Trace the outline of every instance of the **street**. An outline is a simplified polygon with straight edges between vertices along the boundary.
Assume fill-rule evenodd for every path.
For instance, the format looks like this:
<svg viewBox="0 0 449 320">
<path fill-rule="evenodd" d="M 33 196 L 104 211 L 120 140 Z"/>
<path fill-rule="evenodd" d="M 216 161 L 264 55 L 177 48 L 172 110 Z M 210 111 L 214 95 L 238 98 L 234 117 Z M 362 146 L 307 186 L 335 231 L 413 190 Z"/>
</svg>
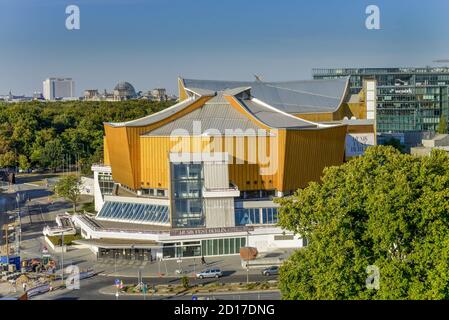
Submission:
<svg viewBox="0 0 449 320">
<path fill-rule="evenodd" d="M 185 258 L 180 265 L 178 260 L 170 260 L 155 262 L 105 259 L 97 260 L 96 256 L 90 249 L 79 246 L 71 246 L 64 255 L 64 266 L 75 265 L 81 270 L 93 269 L 98 275 L 81 281 L 79 290 L 58 290 L 31 298 L 36 300 L 49 299 L 78 299 L 82 300 L 95 299 L 101 300 L 116 299 L 115 295 L 110 292 L 114 285 L 115 279 L 120 279 L 126 284 L 137 284 L 139 272 L 143 278 L 143 282 L 150 286 L 157 285 L 179 284 L 181 275 L 176 274 L 176 269 L 183 269 L 183 275 L 190 276 L 190 285 L 214 283 L 246 283 L 247 279 L 251 282 L 259 282 L 275 280 L 276 276 L 263 276 L 259 270 L 251 270 L 247 273 L 241 265 L 241 260 L 239 256 L 216 257 L 207 258 L 207 265 L 202 265 L 199 259 Z M 48 249 L 53 258 L 57 261 L 61 261 L 61 254 L 53 252 L 47 245 L 42 234 L 43 227 L 48 224 L 54 224 L 56 215 L 62 213 L 71 208 L 70 204 L 62 199 L 48 200 L 53 193 L 43 186 L 21 183 L 19 178 L 18 183 L 15 187 L 23 200 L 21 201 L 22 233 L 20 252 L 22 259 L 40 257 L 44 248 Z M 2 210 L 0 216 L 0 224 L 7 222 L 9 215 L 16 214 L 16 191 L 0 195 L 0 201 Z M 243 293 L 219 294 L 213 296 L 217 299 L 280 299 L 279 292 Z M 223 271 L 224 277 L 217 279 L 196 279 L 192 277 L 195 272 L 212 267 L 218 267 Z M 192 295 L 154 296 L 147 295 L 146 299 L 171 299 L 190 300 Z M 143 296 L 122 294 L 118 299 L 131 300 L 143 299 Z"/>
<path fill-rule="evenodd" d="M 37 296 L 31 299 L 36 300 L 45 300 L 49 299 L 54 300 L 115 300 L 117 299 L 113 293 L 115 289 L 114 284 L 114 277 L 102 276 L 96 276 L 89 279 L 81 280 L 79 290 L 60 290 Z M 281 295 L 277 292 L 263 292 L 245 293 L 234 292 L 230 293 L 223 293 L 197 294 L 197 296 L 212 297 L 216 299 L 233 300 L 279 300 Z M 143 281 L 149 285 L 168 284 L 180 283 L 179 278 L 144 278 Z M 154 296 L 148 294 L 144 299 L 152 300 L 192 300 L 192 295 Z M 224 277 L 218 280 L 191 280 L 192 284 L 212 282 L 218 281 L 227 283 L 230 282 L 245 282 L 246 278 L 244 279 L 240 276 L 231 276 L 229 277 Z M 120 294 L 118 300 L 143 300 L 144 295 L 136 295 Z M 126 278 L 122 280 L 126 283 L 133 282 L 137 282 L 137 278 Z M 267 280 L 265 277 L 261 276 L 257 278 L 251 280 L 253 281 Z M 110 293 L 106 294 L 101 292 L 101 290 L 109 287 Z"/>
</svg>

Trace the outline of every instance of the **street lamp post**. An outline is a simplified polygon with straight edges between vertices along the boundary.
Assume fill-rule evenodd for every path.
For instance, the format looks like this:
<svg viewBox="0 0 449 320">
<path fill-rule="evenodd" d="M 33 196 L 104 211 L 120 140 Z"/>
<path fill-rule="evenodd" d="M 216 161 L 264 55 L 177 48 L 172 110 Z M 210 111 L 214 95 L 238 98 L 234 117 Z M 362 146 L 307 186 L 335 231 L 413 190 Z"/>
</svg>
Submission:
<svg viewBox="0 0 449 320">
<path fill-rule="evenodd" d="M 61 262 L 61 278 L 63 283 L 64 281 L 64 231 L 62 231 L 61 236 L 61 251 L 62 255 Z"/>
<path fill-rule="evenodd" d="M 249 254 L 247 250 L 246 255 L 247 253 L 246 260 L 247 260 L 246 263 L 247 279 L 247 284 L 249 284 Z M 246 246 L 248 247 L 249 245 L 249 230 L 247 230 Z"/>
<path fill-rule="evenodd" d="M 20 250 L 21 236 L 21 222 L 20 205 L 20 195 L 18 192 L 16 198 L 17 206 L 18 214 L 17 212 L 18 217 L 19 227 L 18 234 L 16 236 L 18 240 L 17 250 L 18 252 L 16 253 L 20 254 Z M 17 232 L 17 230 L 16 229 L 16 234 Z"/>
</svg>

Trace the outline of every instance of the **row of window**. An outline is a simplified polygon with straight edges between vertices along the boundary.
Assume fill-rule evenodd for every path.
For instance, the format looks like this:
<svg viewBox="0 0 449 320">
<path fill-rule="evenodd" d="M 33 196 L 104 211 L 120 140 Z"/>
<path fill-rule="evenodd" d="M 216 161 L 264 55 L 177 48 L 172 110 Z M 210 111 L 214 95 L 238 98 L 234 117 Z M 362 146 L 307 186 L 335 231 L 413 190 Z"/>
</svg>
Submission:
<svg viewBox="0 0 449 320">
<path fill-rule="evenodd" d="M 246 239 L 242 237 L 243 238 L 235 238 L 215 239 L 201 240 L 202 256 L 228 255 L 233 254 L 237 254 L 240 252 L 240 248 L 246 246 Z"/>
<path fill-rule="evenodd" d="M 259 224 L 276 224 L 278 221 L 278 208 L 235 208 L 235 223 L 237 226 Z"/>
<path fill-rule="evenodd" d="M 211 256 L 226 255 L 239 254 L 241 248 L 246 246 L 246 238 L 242 237 L 238 237 L 236 238 L 230 238 L 210 239 L 194 241 L 188 241 L 172 243 L 165 243 L 163 246 L 163 257 L 166 258 L 199 257 L 204 256 Z"/>
<path fill-rule="evenodd" d="M 100 189 L 101 194 L 104 195 L 112 195 L 114 186 L 114 182 L 110 173 L 99 173 L 98 178 Z"/>
<path fill-rule="evenodd" d="M 166 195 L 166 191 L 163 189 L 141 189 L 142 191 L 142 195 L 149 196 L 161 197 L 165 197 Z"/>
<path fill-rule="evenodd" d="M 180 164 L 172 164 L 172 198 L 174 202 L 174 205 L 172 209 L 172 226 L 178 228 L 192 228 L 204 226 L 205 219 L 204 215 L 202 191 L 204 183 L 203 174 L 203 165 L 195 163 Z"/>
</svg>

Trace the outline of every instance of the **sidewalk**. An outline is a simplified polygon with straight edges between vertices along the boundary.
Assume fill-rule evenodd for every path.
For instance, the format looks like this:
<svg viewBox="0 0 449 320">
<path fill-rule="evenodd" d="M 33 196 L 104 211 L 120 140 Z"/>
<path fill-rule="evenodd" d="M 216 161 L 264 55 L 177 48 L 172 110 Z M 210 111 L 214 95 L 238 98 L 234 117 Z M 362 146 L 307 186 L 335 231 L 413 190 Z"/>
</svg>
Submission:
<svg viewBox="0 0 449 320">
<path fill-rule="evenodd" d="M 102 261 L 98 261 L 93 269 L 101 275 L 115 277 L 137 277 L 140 270 L 142 276 L 147 278 L 160 277 L 179 277 L 184 275 L 191 276 L 200 271 L 212 268 L 218 268 L 222 270 L 224 274 L 231 275 L 247 275 L 246 267 L 243 269 L 240 256 L 236 255 L 235 256 L 215 257 L 210 257 L 206 258 L 206 265 L 202 265 L 200 258 L 183 258 L 180 263 L 175 259 L 151 262 L 147 261 L 135 261 L 106 259 Z M 260 274 L 261 269 L 249 269 L 249 275 Z M 182 274 L 177 273 L 176 270 L 183 270 Z"/>
</svg>

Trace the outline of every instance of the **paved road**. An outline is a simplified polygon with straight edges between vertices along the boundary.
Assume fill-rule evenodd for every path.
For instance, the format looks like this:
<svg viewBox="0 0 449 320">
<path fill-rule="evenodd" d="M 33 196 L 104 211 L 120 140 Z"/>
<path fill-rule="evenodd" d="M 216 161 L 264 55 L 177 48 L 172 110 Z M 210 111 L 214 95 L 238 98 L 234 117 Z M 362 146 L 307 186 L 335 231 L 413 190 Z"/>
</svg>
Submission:
<svg viewBox="0 0 449 320">
<path fill-rule="evenodd" d="M 60 290 L 31 298 L 34 300 L 114 300 L 117 298 L 112 294 L 104 294 L 99 291 L 109 286 L 113 288 L 114 282 L 114 278 L 105 276 L 96 276 L 89 279 L 81 280 L 80 286 L 80 290 Z M 279 300 L 281 295 L 277 292 L 256 293 L 241 293 L 219 294 L 210 295 L 218 299 L 241 300 Z M 158 300 L 191 300 L 193 295 L 163 296 L 152 296 L 148 295 L 145 299 Z M 144 282 L 153 285 L 171 283 L 179 283 L 179 279 L 175 278 L 153 278 L 149 279 L 144 279 Z M 242 282 L 247 281 L 240 276 L 231 276 L 219 279 L 220 282 Z M 142 300 L 145 298 L 141 295 L 120 295 L 119 300 Z M 197 283 L 203 283 L 214 282 L 217 280 L 204 280 L 195 280 L 191 281 L 192 284 Z M 267 280 L 268 279 L 275 279 L 272 277 L 269 278 L 261 276 L 256 279 L 251 279 L 251 281 L 261 281 L 259 279 Z M 124 283 L 136 282 L 136 279 L 123 279 Z"/>
</svg>

